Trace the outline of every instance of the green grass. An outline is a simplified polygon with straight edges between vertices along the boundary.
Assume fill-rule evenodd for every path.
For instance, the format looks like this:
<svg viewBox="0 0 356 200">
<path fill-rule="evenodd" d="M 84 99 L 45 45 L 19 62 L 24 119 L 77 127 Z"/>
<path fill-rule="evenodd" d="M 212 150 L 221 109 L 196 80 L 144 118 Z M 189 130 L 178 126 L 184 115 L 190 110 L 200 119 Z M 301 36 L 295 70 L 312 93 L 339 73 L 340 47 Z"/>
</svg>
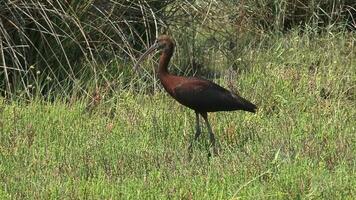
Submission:
<svg viewBox="0 0 356 200">
<path fill-rule="evenodd" d="M 175 102 L 163 90 L 151 95 L 134 93 L 129 89 L 116 91 L 96 106 L 91 114 L 85 112 L 86 101 L 79 100 L 71 104 L 65 103 L 60 100 L 50 103 L 37 99 L 29 103 L 0 100 L 0 199 L 224 199 L 353 199 L 356 195 L 355 121 L 356 117 L 355 98 L 356 72 L 355 65 L 354 34 L 328 35 L 315 38 L 291 34 L 248 50 L 240 60 L 248 65 L 248 70 L 243 70 L 232 80 L 240 94 L 258 105 L 258 114 L 239 112 L 223 112 L 210 114 L 209 118 L 222 150 L 219 156 L 207 158 L 208 140 L 206 127 L 202 138 L 194 144 L 192 159 L 188 159 L 187 147 L 194 133 L 194 113 Z M 216 82 L 226 86 L 228 77 L 222 75 Z"/>
</svg>

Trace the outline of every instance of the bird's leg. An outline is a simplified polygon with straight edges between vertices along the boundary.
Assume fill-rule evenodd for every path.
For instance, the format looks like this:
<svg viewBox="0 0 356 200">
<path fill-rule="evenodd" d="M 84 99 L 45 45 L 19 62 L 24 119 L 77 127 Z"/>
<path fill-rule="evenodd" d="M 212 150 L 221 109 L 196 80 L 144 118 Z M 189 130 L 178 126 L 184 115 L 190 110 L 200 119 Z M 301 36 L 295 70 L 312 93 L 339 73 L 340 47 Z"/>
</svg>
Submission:
<svg viewBox="0 0 356 200">
<path fill-rule="evenodd" d="M 199 118 L 199 113 L 197 112 L 195 112 L 196 116 L 196 131 L 193 139 L 190 144 L 188 148 L 189 152 L 190 150 L 190 153 L 192 148 L 193 142 L 197 140 L 201 133 Z"/>
<path fill-rule="evenodd" d="M 218 154 L 218 150 L 215 141 L 216 143 L 215 138 L 215 137 L 209 122 L 208 120 L 207 113 L 202 113 L 202 115 L 204 119 L 208 129 L 209 135 L 211 146 L 213 148 L 213 152 L 214 154 Z"/>
<path fill-rule="evenodd" d="M 194 113 L 196 114 L 196 132 L 194 138 L 194 140 L 197 140 L 201 133 L 200 125 L 199 114 L 198 112 Z"/>
</svg>

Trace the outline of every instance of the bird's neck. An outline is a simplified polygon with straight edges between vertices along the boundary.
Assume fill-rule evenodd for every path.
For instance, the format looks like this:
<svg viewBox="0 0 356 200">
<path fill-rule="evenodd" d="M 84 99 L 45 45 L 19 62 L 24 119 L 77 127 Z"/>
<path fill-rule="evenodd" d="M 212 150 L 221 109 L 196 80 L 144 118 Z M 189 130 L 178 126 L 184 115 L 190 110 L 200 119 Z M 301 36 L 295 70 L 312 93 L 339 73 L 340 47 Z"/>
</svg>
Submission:
<svg viewBox="0 0 356 200">
<path fill-rule="evenodd" d="M 159 63 L 158 74 L 161 75 L 165 75 L 169 74 L 168 70 L 168 66 L 173 53 L 172 51 L 166 51 L 162 52 L 160 56 Z"/>
<path fill-rule="evenodd" d="M 171 87 L 172 85 L 171 83 L 172 79 L 171 79 L 173 75 L 171 75 L 168 71 L 168 65 L 170 60 L 172 56 L 172 52 L 162 52 L 160 56 L 159 62 L 158 73 L 158 77 L 161 83 L 167 92 L 171 95 L 173 94 L 173 88 Z"/>
</svg>

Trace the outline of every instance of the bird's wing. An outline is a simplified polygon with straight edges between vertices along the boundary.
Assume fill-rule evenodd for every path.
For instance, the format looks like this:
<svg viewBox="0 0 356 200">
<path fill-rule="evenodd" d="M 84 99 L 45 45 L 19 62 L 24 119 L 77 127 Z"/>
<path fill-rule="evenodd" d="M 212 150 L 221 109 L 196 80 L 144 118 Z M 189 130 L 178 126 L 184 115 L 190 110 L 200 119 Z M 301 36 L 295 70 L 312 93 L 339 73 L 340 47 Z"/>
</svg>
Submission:
<svg viewBox="0 0 356 200">
<path fill-rule="evenodd" d="M 216 105 L 225 101 L 226 96 L 229 96 L 230 92 L 227 90 L 208 80 L 195 78 L 190 78 L 192 79 L 187 79 L 176 85 L 174 89 L 174 96 L 176 100 L 185 105 L 196 110 L 200 108 L 202 109 L 208 107 L 216 107 Z"/>
<path fill-rule="evenodd" d="M 174 89 L 175 94 L 179 96 L 184 95 L 192 95 L 189 97 L 194 97 L 198 95 L 198 97 L 203 97 L 200 95 L 207 95 L 207 93 L 221 94 L 222 93 L 230 93 L 229 91 L 211 81 L 205 79 L 197 78 L 189 78 L 176 85 Z"/>
<path fill-rule="evenodd" d="M 197 78 L 189 78 L 176 85 L 173 90 L 175 99 L 182 104 L 195 110 L 209 112 L 227 110 L 234 110 L 239 109 L 246 110 L 250 111 L 255 109 L 255 105 L 254 105 L 245 99 L 237 95 L 218 85 L 211 81 L 203 79 Z"/>
</svg>

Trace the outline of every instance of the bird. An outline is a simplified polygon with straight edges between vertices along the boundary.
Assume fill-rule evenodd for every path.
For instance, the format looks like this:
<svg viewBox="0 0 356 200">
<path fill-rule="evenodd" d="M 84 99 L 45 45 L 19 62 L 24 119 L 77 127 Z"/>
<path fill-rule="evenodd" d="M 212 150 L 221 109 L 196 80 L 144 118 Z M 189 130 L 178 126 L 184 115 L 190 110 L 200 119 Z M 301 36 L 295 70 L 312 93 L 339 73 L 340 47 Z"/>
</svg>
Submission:
<svg viewBox="0 0 356 200">
<path fill-rule="evenodd" d="M 228 90 L 209 80 L 203 78 L 186 76 L 179 76 L 171 74 L 168 70 L 169 63 L 173 55 L 175 47 L 175 42 L 169 35 L 161 35 L 155 40 L 154 44 L 147 49 L 138 60 L 133 69 L 137 71 L 140 64 L 146 57 L 158 49 L 160 53 L 157 75 L 161 83 L 168 94 L 181 104 L 195 111 L 195 134 L 188 148 L 191 152 L 193 142 L 197 140 L 201 134 L 200 120 L 200 116 L 204 119 L 209 135 L 210 144 L 213 150 L 213 153 L 218 154 L 215 137 L 208 119 L 208 113 L 212 112 L 241 110 L 253 113 L 257 112 L 257 106 L 244 98 Z"/>
</svg>

